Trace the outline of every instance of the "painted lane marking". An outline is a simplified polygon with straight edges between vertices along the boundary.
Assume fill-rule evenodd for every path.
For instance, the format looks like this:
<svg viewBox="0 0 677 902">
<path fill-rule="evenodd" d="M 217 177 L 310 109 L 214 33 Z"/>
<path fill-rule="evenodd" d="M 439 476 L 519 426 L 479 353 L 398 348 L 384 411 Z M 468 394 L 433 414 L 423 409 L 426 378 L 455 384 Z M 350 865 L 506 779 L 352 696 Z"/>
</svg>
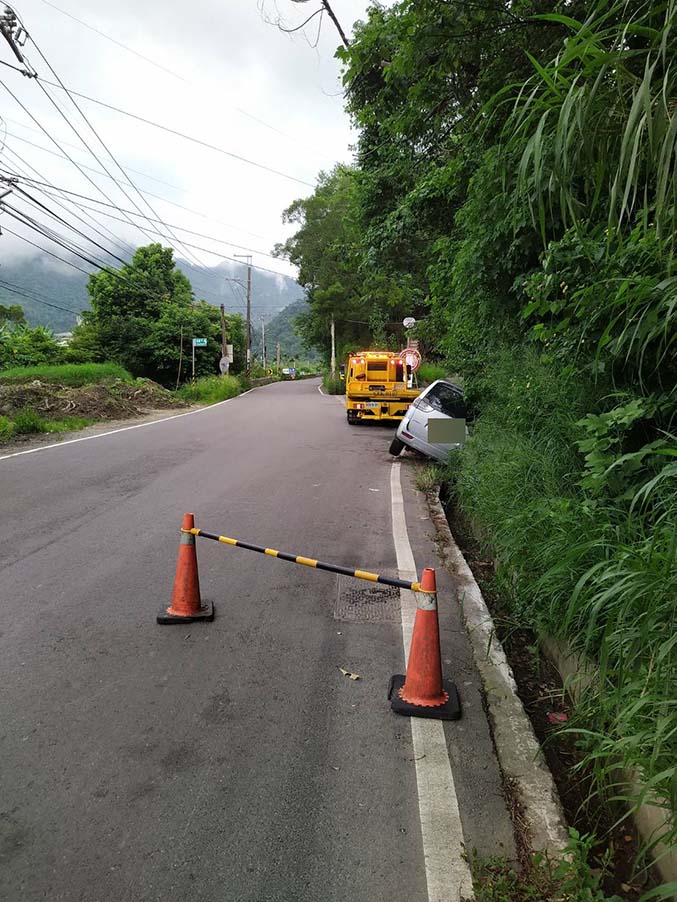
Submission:
<svg viewBox="0 0 677 902">
<path fill-rule="evenodd" d="M 154 425 L 216 408 L 242 397 L 254 390 L 250 389 L 239 395 L 196 410 L 173 415 L 159 419 L 112 430 L 105 432 L 41 446 L 0 456 L 0 461 L 48 450 L 67 446 L 72 444 L 105 437 L 119 433 Z"/>
<path fill-rule="evenodd" d="M 410 718 L 419 803 L 419 812 L 429 902 L 457 902 L 473 899 L 472 879 L 469 867 L 464 857 L 464 838 L 457 796 L 444 733 L 443 722 L 414 717 Z M 400 461 L 392 463 L 390 480 L 391 494 L 392 530 L 400 578 L 416 580 L 416 566 L 407 531 L 404 504 L 400 478 Z M 401 589 L 402 634 L 406 661 L 408 656 L 416 608 L 415 593 Z"/>
</svg>

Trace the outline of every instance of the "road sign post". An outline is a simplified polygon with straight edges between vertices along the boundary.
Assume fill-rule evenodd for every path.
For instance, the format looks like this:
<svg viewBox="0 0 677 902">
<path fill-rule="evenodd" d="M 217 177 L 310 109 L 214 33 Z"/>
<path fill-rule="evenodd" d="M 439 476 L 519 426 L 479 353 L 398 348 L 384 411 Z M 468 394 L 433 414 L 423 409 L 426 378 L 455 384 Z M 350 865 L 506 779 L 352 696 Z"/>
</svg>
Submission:
<svg viewBox="0 0 677 902">
<path fill-rule="evenodd" d="M 207 347 L 207 338 L 195 337 L 192 340 L 192 371 L 191 380 L 194 384 L 195 380 L 195 347 Z"/>
</svg>

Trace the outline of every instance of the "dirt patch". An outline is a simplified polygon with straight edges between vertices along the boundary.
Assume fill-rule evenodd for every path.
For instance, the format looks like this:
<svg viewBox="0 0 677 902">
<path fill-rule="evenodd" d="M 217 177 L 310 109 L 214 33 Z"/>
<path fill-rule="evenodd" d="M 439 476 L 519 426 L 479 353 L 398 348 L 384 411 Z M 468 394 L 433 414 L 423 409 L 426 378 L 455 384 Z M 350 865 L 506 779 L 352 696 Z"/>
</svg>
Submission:
<svg viewBox="0 0 677 902">
<path fill-rule="evenodd" d="M 622 899 L 635 902 L 646 892 L 660 883 L 651 869 L 638 872 L 637 862 L 643 860 L 640 851 L 641 844 L 631 816 L 593 793 L 593 776 L 590 770 L 581 766 L 582 755 L 576 746 L 575 736 L 561 731 L 568 723 L 570 703 L 557 670 L 541 651 L 536 634 L 530 630 L 516 627 L 508 605 L 495 589 L 495 563 L 487 558 L 473 534 L 471 524 L 450 498 L 441 497 L 455 539 L 462 551 L 483 594 L 517 683 L 519 697 L 532 724 L 555 782 L 568 823 L 582 834 L 593 834 L 600 839 L 593 849 L 590 865 L 606 873 L 602 886 L 607 894 L 615 894 Z"/>
<path fill-rule="evenodd" d="M 69 387 L 36 381 L 20 385 L 0 385 L 0 414 L 11 417 L 22 410 L 31 409 L 49 419 L 61 419 L 65 417 L 78 417 L 97 420 L 116 420 L 135 417 L 156 409 L 184 408 L 186 404 L 177 400 L 173 394 L 150 380 L 137 380 L 131 383 L 117 379 L 80 387 Z"/>
</svg>

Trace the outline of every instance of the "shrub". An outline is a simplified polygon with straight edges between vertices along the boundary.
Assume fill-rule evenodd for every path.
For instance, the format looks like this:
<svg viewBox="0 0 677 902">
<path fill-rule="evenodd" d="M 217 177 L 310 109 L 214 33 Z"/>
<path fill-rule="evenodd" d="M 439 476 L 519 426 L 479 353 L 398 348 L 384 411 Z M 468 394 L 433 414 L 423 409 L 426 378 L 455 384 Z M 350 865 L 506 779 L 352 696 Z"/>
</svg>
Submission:
<svg viewBox="0 0 677 902">
<path fill-rule="evenodd" d="M 26 409 L 16 414 L 14 418 L 14 424 L 16 432 L 20 434 L 31 434 L 42 433 L 48 431 L 46 421 L 35 411 L 31 409 Z"/>
<path fill-rule="evenodd" d="M 15 425 L 7 416 L 0 416 L 0 442 L 5 442 L 10 440 L 15 431 Z"/>
<path fill-rule="evenodd" d="M 198 379 L 193 383 L 187 383 L 179 389 L 177 393 L 181 400 L 191 403 L 213 404 L 239 395 L 242 391 L 242 385 L 239 379 L 233 376 L 209 376 Z"/>
<path fill-rule="evenodd" d="M 11 368 L 4 370 L 0 370 L 0 383 L 11 384 L 17 384 L 38 381 L 74 387 L 101 382 L 106 379 L 118 379 L 131 382 L 132 376 L 121 366 L 114 363 L 87 363 L 81 364 L 47 365 Z"/>
<path fill-rule="evenodd" d="M 426 386 L 438 379 L 446 378 L 448 374 L 446 367 L 440 365 L 428 363 L 423 363 L 420 367 L 416 374 L 418 381 L 421 386 Z"/>
<path fill-rule="evenodd" d="M 335 395 L 340 395 L 345 393 L 345 381 L 341 379 L 337 378 L 332 379 L 329 373 L 324 373 L 322 381 L 323 389 L 326 394 Z"/>
</svg>

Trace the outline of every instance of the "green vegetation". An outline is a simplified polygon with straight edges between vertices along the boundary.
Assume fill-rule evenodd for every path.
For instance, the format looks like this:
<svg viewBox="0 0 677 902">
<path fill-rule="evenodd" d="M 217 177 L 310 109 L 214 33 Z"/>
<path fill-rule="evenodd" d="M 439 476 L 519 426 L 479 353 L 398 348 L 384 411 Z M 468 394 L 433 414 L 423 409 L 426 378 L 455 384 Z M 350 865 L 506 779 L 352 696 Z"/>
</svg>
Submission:
<svg viewBox="0 0 677 902">
<path fill-rule="evenodd" d="M 345 380 L 338 378 L 333 379 L 328 371 L 323 374 L 322 383 L 323 390 L 326 394 L 333 395 L 340 395 L 345 394 Z"/>
<path fill-rule="evenodd" d="M 428 385 L 436 380 L 448 377 L 447 367 L 436 364 L 428 363 L 422 363 L 416 374 L 419 385 L 422 386 Z"/>
<path fill-rule="evenodd" d="M 112 363 L 69 364 L 17 367 L 0 370 L 0 383 L 9 384 L 18 384 L 36 381 L 74 387 L 97 383 L 106 379 L 118 379 L 124 381 L 131 381 L 132 377 L 121 365 Z"/>
<path fill-rule="evenodd" d="M 14 434 L 25 435 L 45 433 L 57 433 L 82 429 L 92 424 L 93 420 L 80 417 L 65 417 L 58 419 L 48 419 L 42 416 L 32 409 L 29 408 L 16 413 L 12 421 L 6 417 L 0 418 L 0 440 L 6 441 L 12 438 Z"/>
<path fill-rule="evenodd" d="M 527 865 L 518 872 L 504 859 L 483 860 L 476 857 L 471 860 L 476 902 L 622 902 L 618 896 L 607 896 L 603 889 L 604 880 L 608 876 L 609 864 L 608 858 L 596 863 L 598 867 L 592 868 L 590 860 L 594 839 L 589 836 L 580 836 L 577 831 L 572 829 L 565 859 L 556 863 L 541 853 L 533 854 Z"/>
<path fill-rule="evenodd" d="M 0 323 L 0 369 L 47 364 L 56 364 L 61 362 L 63 358 L 63 350 L 54 339 L 50 331 L 40 326 L 30 328 L 20 321 L 12 320 L 6 320 Z"/>
<path fill-rule="evenodd" d="M 677 127 L 676 0 L 551 3 L 533 0 L 502 4 L 401 0 L 388 7 L 373 4 L 349 48 L 340 47 L 348 109 L 359 132 L 356 165 L 321 174 L 315 194 L 291 204 L 285 215 L 298 232 L 277 250 L 299 265 L 310 308 L 299 320 L 302 336 L 326 353 L 329 322 L 334 317 L 340 353 L 359 344 L 399 344 L 401 316 L 411 314 L 424 358 L 461 377 L 477 421 L 471 439 L 446 470 L 449 487 L 485 549 L 498 563 L 497 579 L 515 622 L 557 636 L 595 662 L 601 679 L 583 692 L 571 723 L 587 765 L 594 768 L 597 790 L 618 797 L 631 791 L 618 783 L 618 767 L 633 771 L 671 810 L 674 840 L 677 797 L 677 605 L 677 403 L 677 266 L 675 260 Z"/>
<path fill-rule="evenodd" d="M 46 421 L 34 410 L 28 408 L 17 413 L 14 417 L 14 428 L 17 434 L 32 434 L 41 433 L 46 431 Z"/>
<path fill-rule="evenodd" d="M 206 337 L 207 345 L 195 351 L 196 376 L 216 375 L 221 354 L 220 312 L 217 308 L 203 301 L 196 301 L 189 281 L 177 267 L 171 250 L 155 243 L 136 251 L 131 262 L 118 270 L 106 269 L 91 276 L 88 285 L 92 309 L 83 313 L 83 323 L 74 329 L 68 352 L 82 360 L 117 362 L 136 377 L 145 377 L 171 388 L 191 377 L 192 337 Z M 234 371 L 242 370 L 244 362 L 244 327 L 241 315 L 226 316 L 228 340 L 234 347 Z"/>
<path fill-rule="evenodd" d="M 265 327 L 267 358 L 269 362 L 275 362 L 277 344 L 280 344 L 282 366 L 289 366 L 291 360 L 296 361 L 302 359 L 315 363 L 319 357 L 315 351 L 306 349 L 296 327 L 296 320 L 302 313 L 308 313 L 309 309 L 305 300 L 300 300 L 287 306 L 268 322 Z M 261 357 L 261 334 L 259 329 L 254 331 L 252 346 L 252 352 L 254 356 Z"/>
<path fill-rule="evenodd" d="M 213 404 L 234 397 L 242 392 L 242 383 L 238 378 L 231 376 L 209 376 L 196 380 L 194 384 L 186 383 L 177 393 L 180 399 L 188 403 L 198 404 Z"/>
<path fill-rule="evenodd" d="M 6 442 L 10 440 L 15 433 L 15 424 L 6 416 L 0 414 L 0 442 Z"/>
</svg>

